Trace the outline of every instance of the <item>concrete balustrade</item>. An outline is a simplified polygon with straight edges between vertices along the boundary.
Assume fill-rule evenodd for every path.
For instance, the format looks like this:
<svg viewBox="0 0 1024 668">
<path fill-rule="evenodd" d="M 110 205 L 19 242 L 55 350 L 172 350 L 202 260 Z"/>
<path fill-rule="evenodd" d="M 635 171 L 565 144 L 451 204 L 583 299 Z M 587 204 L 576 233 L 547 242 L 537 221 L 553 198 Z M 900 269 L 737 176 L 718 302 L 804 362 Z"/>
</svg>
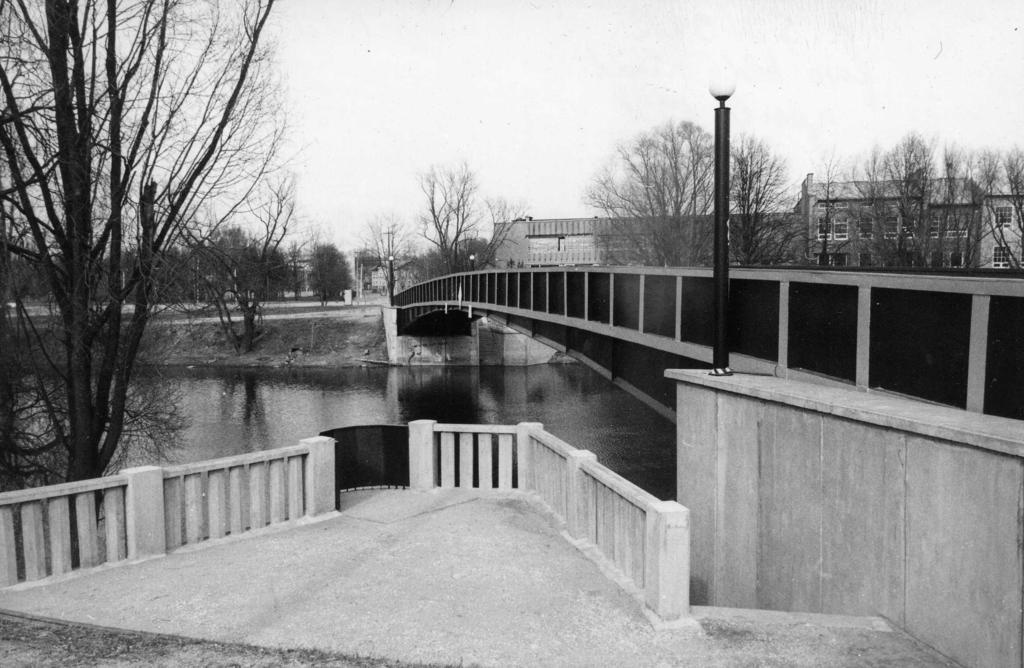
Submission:
<svg viewBox="0 0 1024 668">
<path fill-rule="evenodd" d="M 592 452 L 575 448 L 544 430 L 540 423 L 522 423 L 512 426 L 439 424 L 428 419 L 409 423 L 410 488 L 429 489 L 434 487 L 490 489 L 496 477 L 498 489 L 517 489 L 535 494 L 566 527 L 569 537 L 585 551 L 596 550 L 604 563 L 632 583 L 639 598 L 659 621 L 675 621 L 689 613 L 689 510 L 674 501 L 661 501 L 600 464 Z"/>
<path fill-rule="evenodd" d="M 181 546 L 241 533 L 275 523 L 291 522 L 305 516 L 320 515 L 335 510 L 334 439 L 319 437 L 303 440 L 297 446 L 165 468 L 151 466 L 126 469 L 113 476 L 0 494 L 0 587 L 31 582 L 112 563 L 155 557 Z"/>
</svg>

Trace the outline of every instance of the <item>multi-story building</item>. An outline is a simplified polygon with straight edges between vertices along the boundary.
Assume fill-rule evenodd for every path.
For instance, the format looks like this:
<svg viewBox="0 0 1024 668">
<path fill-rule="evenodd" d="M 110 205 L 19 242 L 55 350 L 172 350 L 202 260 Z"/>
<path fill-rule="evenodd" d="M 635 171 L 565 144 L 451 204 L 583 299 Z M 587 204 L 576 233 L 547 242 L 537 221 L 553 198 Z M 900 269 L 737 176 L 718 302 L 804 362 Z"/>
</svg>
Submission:
<svg viewBox="0 0 1024 668">
<path fill-rule="evenodd" d="M 967 179 L 940 178 L 927 180 L 815 182 L 813 174 L 808 174 L 801 187 L 801 197 L 796 209 L 803 217 L 807 228 L 807 260 L 823 265 L 844 266 L 976 267 L 1007 268 L 1015 265 L 1012 259 L 1020 257 L 1020 226 L 1008 197 L 985 195 L 975 183 Z"/>
<path fill-rule="evenodd" d="M 807 233 L 807 254 L 810 261 L 823 265 L 854 266 L 970 267 L 982 265 L 981 241 L 985 234 L 980 191 L 969 180 L 945 178 L 902 182 L 888 181 L 849 181 L 816 183 L 812 174 L 808 174 L 802 185 L 797 211 L 804 217 Z"/>
<path fill-rule="evenodd" d="M 602 222 L 597 218 L 548 219 L 534 220 L 531 216 L 502 224 L 496 234 L 504 235 L 495 253 L 495 263 L 498 267 L 603 264 L 604 255 L 599 239 Z"/>
<path fill-rule="evenodd" d="M 570 265 L 626 265 L 653 264 L 652 258 L 656 256 L 650 247 L 659 243 L 657 230 L 661 229 L 664 243 L 675 243 L 678 247 L 678 261 L 685 264 L 693 264 L 698 260 L 702 240 L 709 236 L 710 216 L 684 216 L 674 222 L 676 232 L 664 235 L 664 225 L 644 219 L 620 218 L 603 218 L 535 219 L 528 217 L 499 225 L 495 233 L 503 237 L 495 253 L 495 264 L 499 267 L 522 266 L 526 267 Z"/>
</svg>

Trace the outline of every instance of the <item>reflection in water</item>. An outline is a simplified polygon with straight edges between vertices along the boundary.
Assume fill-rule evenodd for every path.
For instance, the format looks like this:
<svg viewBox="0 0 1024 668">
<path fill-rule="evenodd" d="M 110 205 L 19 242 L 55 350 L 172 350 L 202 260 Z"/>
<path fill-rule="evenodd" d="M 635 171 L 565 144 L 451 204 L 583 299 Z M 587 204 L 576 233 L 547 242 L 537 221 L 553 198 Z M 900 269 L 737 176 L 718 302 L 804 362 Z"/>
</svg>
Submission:
<svg viewBox="0 0 1024 668">
<path fill-rule="evenodd" d="M 181 409 L 191 422 L 184 435 L 185 448 L 174 453 L 173 462 L 192 461 L 293 444 L 301 439 L 331 428 L 367 424 L 393 424 L 428 418 L 441 422 L 511 424 L 523 421 L 542 422 L 546 429 L 576 447 L 594 450 L 601 462 L 663 499 L 675 497 L 675 429 L 672 423 L 583 365 L 543 365 L 530 367 L 370 367 L 331 369 L 261 369 L 257 370 L 181 369 L 161 371 L 169 382 L 176 383 L 185 401 Z"/>
</svg>

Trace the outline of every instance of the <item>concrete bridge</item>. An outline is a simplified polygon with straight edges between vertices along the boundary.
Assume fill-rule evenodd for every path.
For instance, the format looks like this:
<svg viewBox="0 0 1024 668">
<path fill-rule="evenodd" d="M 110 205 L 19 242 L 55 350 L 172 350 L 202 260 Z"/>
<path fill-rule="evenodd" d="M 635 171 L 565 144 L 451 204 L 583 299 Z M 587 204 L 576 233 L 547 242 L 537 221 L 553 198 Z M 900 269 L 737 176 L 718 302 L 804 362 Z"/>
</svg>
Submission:
<svg viewBox="0 0 1024 668">
<path fill-rule="evenodd" d="M 979 413 L 1024 419 L 1024 276 L 994 273 L 981 276 L 843 272 L 814 269 L 731 269 L 729 345 L 735 370 L 910 396 Z M 675 386 L 662 375 L 665 369 L 710 367 L 713 330 L 711 269 L 696 268 L 604 267 L 554 267 L 455 274 L 425 282 L 396 295 L 398 332 L 421 336 L 468 333 L 468 319 L 485 315 L 580 359 L 671 415 L 674 409 Z"/>
</svg>

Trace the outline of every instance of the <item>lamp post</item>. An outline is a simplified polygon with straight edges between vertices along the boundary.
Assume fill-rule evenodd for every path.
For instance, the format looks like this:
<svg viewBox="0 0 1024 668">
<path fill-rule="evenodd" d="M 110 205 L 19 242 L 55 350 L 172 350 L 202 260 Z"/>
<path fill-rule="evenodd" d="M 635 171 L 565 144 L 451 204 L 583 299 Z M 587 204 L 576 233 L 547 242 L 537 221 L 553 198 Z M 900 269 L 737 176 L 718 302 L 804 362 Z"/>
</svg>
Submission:
<svg viewBox="0 0 1024 668">
<path fill-rule="evenodd" d="M 470 271 L 475 271 L 475 264 L 476 258 L 475 254 L 472 253 L 469 255 Z"/>
<path fill-rule="evenodd" d="M 394 307 L 394 286 L 395 282 L 394 271 L 394 255 L 389 255 L 388 260 L 388 277 L 389 305 Z"/>
<path fill-rule="evenodd" d="M 711 81 L 709 92 L 720 104 L 715 110 L 715 147 L 714 246 L 714 270 L 715 333 L 711 376 L 731 376 L 727 338 L 727 321 L 729 290 L 729 181 L 730 159 L 729 136 L 729 108 L 724 104 L 735 91 L 735 82 L 724 78 Z"/>
</svg>

